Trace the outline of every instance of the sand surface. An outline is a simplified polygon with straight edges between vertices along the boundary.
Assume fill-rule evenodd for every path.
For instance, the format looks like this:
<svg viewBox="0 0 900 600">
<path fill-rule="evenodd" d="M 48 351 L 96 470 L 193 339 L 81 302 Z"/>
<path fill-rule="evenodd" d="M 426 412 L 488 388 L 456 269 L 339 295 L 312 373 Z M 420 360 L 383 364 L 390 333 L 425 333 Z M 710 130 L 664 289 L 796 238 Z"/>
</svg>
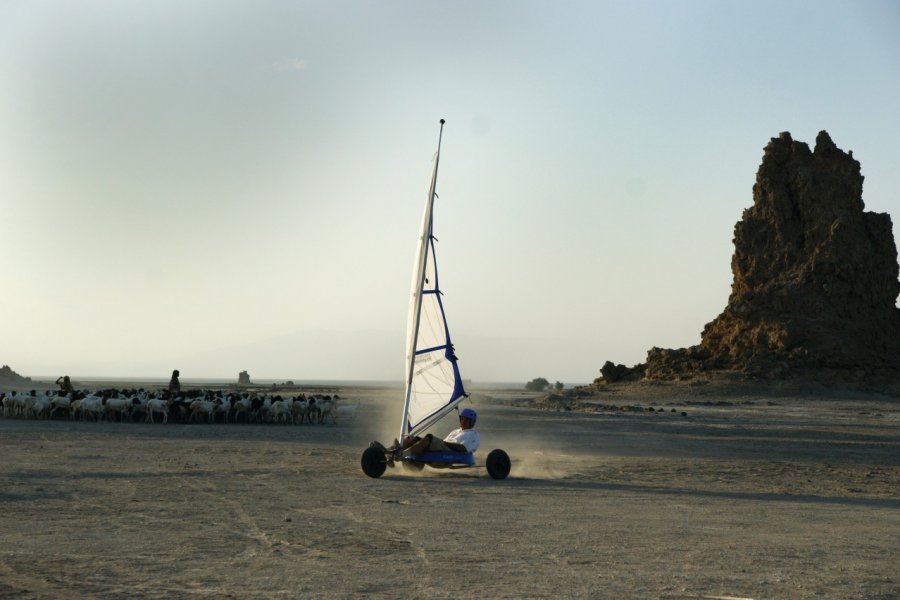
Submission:
<svg viewBox="0 0 900 600">
<path fill-rule="evenodd" d="M 361 451 L 373 438 L 388 441 L 395 429 L 394 393 L 379 389 L 341 389 L 346 404 L 359 407 L 333 426 L 181 425 L 0 420 L 0 598 L 296 598 L 300 597 L 483 598 L 899 598 L 900 590 L 900 402 L 874 397 L 671 397 L 662 392 L 652 399 L 654 412 L 604 409 L 597 412 L 547 411 L 510 404 L 519 394 L 475 390 L 472 404 L 478 409 L 483 451 L 503 447 L 514 458 L 510 479 L 494 482 L 480 469 L 411 475 L 393 470 L 373 481 L 358 468 Z M 650 406 L 640 395 L 607 401 Z"/>
</svg>

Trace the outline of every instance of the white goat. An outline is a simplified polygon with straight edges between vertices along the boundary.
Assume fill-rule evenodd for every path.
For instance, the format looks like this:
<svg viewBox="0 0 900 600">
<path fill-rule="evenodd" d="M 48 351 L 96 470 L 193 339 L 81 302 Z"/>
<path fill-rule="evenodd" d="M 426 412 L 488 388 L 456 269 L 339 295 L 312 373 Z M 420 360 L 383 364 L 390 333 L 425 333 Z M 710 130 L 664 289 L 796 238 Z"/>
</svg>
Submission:
<svg viewBox="0 0 900 600">
<path fill-rule="evenodd" d="M 65 413 L 67 418 L 71 418 L 71 410 L 72 400 L 71 395 L 67 394 L 67 395 L 52 397 L 51 402 L 50 419 L 57 410 L 61 410 Z"/>
<path fill-rule="evenodd" d="M 83 419 L 86 414 L 91 414 L 92 420 L 100 421 L 104 417 L 105 409 L 103 398 L 99 396 L 89 396 L 83 399 L 82 410 L 83 408 Z"/>
<path fill-rule="evenodd" d="M 245 421 L 249 421 L 249 418 L 252 413 L 252 405 L 249 398 L 241 398 L 233 403 L 233 422 L 237 423 L 239 415 L 245 415 Z"/>
<path fill-rule="evenodd" d="M 291 408 L 282 400 L 277 400 L 270 405 L 269 416 L 270 422 L 281 423 L 287 424 L 291 418 Z"/>
<path fill-rule="evenodd" d="M 146 421 L 150 423 L 154 423 L 153 417 L 154 413 L 163 413 L 163 418 L 162 422 L 165 424 L 168 420 L 168 414 L 170 406 L 168 401 L 158 398 L 152 398 L 147 401 L 146 408 L 147 416 Z"/>
<path fill-rule="evenodd" d="M 130 398 L 122 397 L 118 397 L 114 398 L 109 398 L 106 400 L 105 407 L 106 419 L 111 422 L 113 415 L 118 415 L 118 419 L 121 421 L 125 421 L 126 417 L 130 419 L 130 417 L 132 406 L 132 402 Z"/>
<path fill-rule="evenodd" d="M 51 405 L 51 401 L 49 397 L 42 395 L 40 396 L 31 397 L 27 409 L 27 416 L 39 419 L 49 417 Z"/>
<path fill-rule="evenodd" d="M 338 411 L 337 400 L 332 398 L 327 398 L 318 404 L 321 411 L 319 418 L 319 423 L 325 423 L 330 416 L 332 424 L 336 424 L 336 420 Z"/>
<path fill-rule="evenodd" d="M 201 415 L 206 415 L 208 424 L 213 422 L 213 418 L 215 406 L 213 402 L 206 400 L 194 400 L 190 405 L 190 412 L 191 410 L 190 420 L 199 423 Z"/>
<path fill-rule="evenodd" d="M 304 423 L 308 413 L 308 401 L 305 399 L 295 399 L 291 407 L 292 423 L 295 425 Z"/>
<path fill-rule="evenodd" d="M 215 415 L 219 414 L 223 414 L 223 422 L 227 424 L 228 422 L 228 417 L 231 410 L 231 402 L 230 398 L 223 398 L 220 402 L 215 405 L 214 410 L 213 416 L 213 420 L 215 420 Z"/>
</svg>

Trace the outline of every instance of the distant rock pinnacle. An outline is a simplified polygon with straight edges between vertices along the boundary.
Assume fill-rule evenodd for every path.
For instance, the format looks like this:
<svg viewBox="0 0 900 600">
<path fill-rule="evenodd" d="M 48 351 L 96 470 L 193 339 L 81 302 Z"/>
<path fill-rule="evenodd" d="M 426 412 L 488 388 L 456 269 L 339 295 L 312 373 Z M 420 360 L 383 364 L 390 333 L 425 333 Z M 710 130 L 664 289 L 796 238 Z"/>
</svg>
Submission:
<svg viewBox="0 0 900 600">
<path fill-rule="evenodd" d="M 825 130 L 818 134 L 814 151 L 784 132 L 767 144 L 753 190 L 753 204 L 735 226 L 732 292 L 724 311 L 703 329 L 701 345 L 679 350 L 652 348 L 643 373 L 648 379 L 683 379 L 704 371 L 739 371 L 755 377 L 777 377 L 825 371 L 844 372 L 850 380 L 896 376 L 900 371 L 900 310 L 895 306 L 900 287 L 896 249 L 890 215 L 864 212 L 860 163 L 837 147 Z"/>
</svg>

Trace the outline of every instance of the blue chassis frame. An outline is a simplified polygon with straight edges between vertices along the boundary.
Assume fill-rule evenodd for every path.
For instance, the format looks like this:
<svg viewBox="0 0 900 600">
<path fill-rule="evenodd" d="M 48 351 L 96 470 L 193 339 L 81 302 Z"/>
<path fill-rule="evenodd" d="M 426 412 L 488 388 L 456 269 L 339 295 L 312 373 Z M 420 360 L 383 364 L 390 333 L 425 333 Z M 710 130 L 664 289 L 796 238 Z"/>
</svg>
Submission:
<svg viewBox="0 0 900 600">
<path fill-rule="evenodd" d="M 476 466 L 476 462 L 473 453 L 446 451 L 431 451 L 418 454 L 402 458 L 405 461 L 424 463 L 436 468 L 463 468 Z"/>
</svg>

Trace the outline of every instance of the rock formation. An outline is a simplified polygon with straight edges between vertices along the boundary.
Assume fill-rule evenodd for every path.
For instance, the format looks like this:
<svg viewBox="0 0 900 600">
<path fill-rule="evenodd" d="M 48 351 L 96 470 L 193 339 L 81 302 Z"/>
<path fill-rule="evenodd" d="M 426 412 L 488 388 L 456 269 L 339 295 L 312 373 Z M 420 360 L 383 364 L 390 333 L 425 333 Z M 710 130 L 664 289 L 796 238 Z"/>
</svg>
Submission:
<svg viewBox="0 0 900 600">
<path fill-rule="evenodd" d="M 31 383 L 31 377 L 24 377 L 15 372 L 7 365 L 3 365 L 0 369 L 0 383 L 15 385 L 21 385 Z"/>
<path fill-rule="evenodd" d="M 238 383 L 241 385 L 249 385 L 251 382 L 250 377 L 247 371 L 241 371 L 239 374 Z"/>
<path fill-rule="evenodd" d="M 717 318 L 705 326 L 700 344 L 686 349 L 650 349 L 644 370 L 646 378 L 662 380 L 685 379 L 702 372 L 737 371 L 752 377 L 776 378 L 802 376 L 841 381 L 900 381 L 900 310 L 895 306 L 900 290 L 896 249 L 890 215 L 864 212 L 860 163 L 837 147 L 824 130 L 817 137 L 814 151 L 785 132 L 768 143 L 753 189 L 753 204 L 735 226 L 732 289 L 727 306 Z"/>
<path fill-rule="evenodd" d="M 610 361 L 607 361 L 600 370 L 603 381 L 611 383 L 625 381 L 638 381 L 644 377 L 646 365 L 640 364 L 630 368 L 622 364 L 615 364 Z"/>
</svg>

